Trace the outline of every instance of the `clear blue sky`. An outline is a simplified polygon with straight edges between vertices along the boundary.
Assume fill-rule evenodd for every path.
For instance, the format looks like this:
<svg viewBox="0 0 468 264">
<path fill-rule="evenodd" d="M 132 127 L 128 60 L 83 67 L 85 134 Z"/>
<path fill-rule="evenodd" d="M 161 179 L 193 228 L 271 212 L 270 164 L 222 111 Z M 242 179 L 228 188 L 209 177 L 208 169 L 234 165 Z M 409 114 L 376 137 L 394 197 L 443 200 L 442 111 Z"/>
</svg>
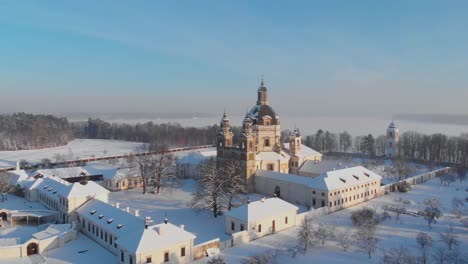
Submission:
<svg viewBox="0 0 468 264">
<path fill-rule="evenodd" d="M 230 112 L 239 113 L 255 103 L 256 92 L 262 73 L 270 90 L 270 100 L 280 113 L 310 113 L 394 115 L 400 113 L 468 113 L 468 1 L 209 1 L 4 1 L 0 2 L 0 87 L 1 95 L 0 112 L 26 111 L 35 112 L 208 112 L 221 113 L 225 107 Z"/>
</svg>

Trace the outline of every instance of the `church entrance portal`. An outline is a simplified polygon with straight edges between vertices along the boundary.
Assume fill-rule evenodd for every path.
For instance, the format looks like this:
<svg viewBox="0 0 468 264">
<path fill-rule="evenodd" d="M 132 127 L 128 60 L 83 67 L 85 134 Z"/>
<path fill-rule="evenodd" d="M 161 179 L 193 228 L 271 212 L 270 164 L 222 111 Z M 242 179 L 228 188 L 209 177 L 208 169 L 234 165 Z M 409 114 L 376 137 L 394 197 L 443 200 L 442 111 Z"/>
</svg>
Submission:
<svg viewBox="0 0 468 264">
<path fill-rule="evenodd" d="M 27 247 L 27 253 L 28 257 L 30 255 L 38 254 L 38 247 L 37 243 L 30 243 Z"/>
</svg>

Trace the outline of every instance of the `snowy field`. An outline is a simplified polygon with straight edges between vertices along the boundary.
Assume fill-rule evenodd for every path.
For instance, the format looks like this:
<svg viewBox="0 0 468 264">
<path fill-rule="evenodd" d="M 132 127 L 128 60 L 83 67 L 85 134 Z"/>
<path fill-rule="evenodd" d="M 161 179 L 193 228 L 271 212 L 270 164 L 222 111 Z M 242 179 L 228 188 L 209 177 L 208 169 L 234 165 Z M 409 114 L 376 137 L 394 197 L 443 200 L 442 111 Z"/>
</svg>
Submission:
<svg viewBox="0 0 468 264">
<path fill-rule="evenodd" d="M 468 182 L 464 182 L 461 186 L 453 183 L 450 187 L 440 185 L 439 179 L 435 179 L 422 185 L 413 186 L 412 190 L 408 193 L 393 193 L 377 198 L 367 203 L 333 213 L 313 220 L 314 224 L 324 223 L 336 225 L 337 231 L 349 230 L 354 232 L 350 218 L 351 212 L 359 208 L 368 207 L 379 209 L 382 205 L 396 203 L 400 198 L 408 204 L 407 209 L 415 211 L 423 208 L 422 200 L 436 196 L 440 198 L 444 215 L 430 230 L 424 218 L 400 215 L 401 222 L 396 222 L 392 219 L 385 220 L 377 227 L 378 249 L 369 261 L 367 253 L 362 251 L 354 245 L 345 253 L 335 241 L 329 241 L 323 246 L 319 245 L 314 247 L 305 255 L 298 253 L 294 258 L 292 248 L 297 245 L 297 230 L 294 228 L 253 241 L 249 243 L 224 250 L 221 254 L 227 259 L 228 263 L 239 263 L 248 256 L 270 252 L 277 252 L 276 263 L 324 263 L 380 263 L 385 250 L 402 246 L 408 249 L 411 254 L 419 256 L 420 252 L 415 239 L 418 232 L 425 232 L 431 235 L 433 242 L 432 249 L 445 246 L 440 240 L 439 233 L 443 232 L 452 224 L 460 242 L 458 248 L 465 253 L 468 246 L 468 229 L 461 224 L 460 220 L 451 213 L 453 197 L 458 197 L 463 199 L 468 196 Z M 468 219 L 468 205 L 465 201 L 463 218 Z M 196 262 L 205 264 L 206 259 Z M 431 259 L 431 251 L 428 258 Z"/>
<path fill-rule="evenodd" d="M 223 214 L 214 219 L 211 211 L 190 208 L 189 204 L 197 187 L 197 182 L 193 180 L 182 180 L 179 188 L 169 189 L 162 189 L 161 194 L 152 194 L 150 193 L 143 195 L 141 189 L 136 189 L 110 193 L 109 199 L 109 203 L 114 204 L 119 201 L 121 208 L 130 207 L 131 211 L 135 209 L 140 210 L 140 217 L 150 216 L 155 223 L 162 223 L 166 216 L 172 224 L 177 225 L 185 225 L 185 229 L 197 236 L 195 244 L 199 244 L 219 237 L 221 241 L 229 239 L 229 235 L 225 234 L 225 226 Z M 251 194 L 248 198 L 252 201 L 260 200 L 262 196 L 258 194 Z M 300 211 L 306 211 L 304 207 L 300 206 Z"/>
<path fill-rule="evenodd" d="M 86 139 L 76 139 L 64 146 L 52 148 L 33 150 L 9 151 L 0 151 L 0 167 L 6 167 L 15 166 L 17 161 L 22 160 L 32 163 L 36 163 L 41 161 L 41 159 L 47 158 L 54 161 L 54 155 L 58 154 L 63 155 L 68 159 L 79 158 L 84 158 L 96 156 L 106 156 L 126 154 L 135 151 L 145 143 L 110 140 Z"/>
</svg>

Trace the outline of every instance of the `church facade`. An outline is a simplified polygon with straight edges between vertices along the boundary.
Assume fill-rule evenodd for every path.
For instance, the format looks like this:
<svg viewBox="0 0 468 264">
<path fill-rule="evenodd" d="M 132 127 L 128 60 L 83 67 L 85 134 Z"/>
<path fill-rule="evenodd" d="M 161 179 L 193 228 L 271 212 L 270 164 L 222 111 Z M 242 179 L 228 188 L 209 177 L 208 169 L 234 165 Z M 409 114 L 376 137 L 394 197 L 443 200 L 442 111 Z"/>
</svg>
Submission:
<svg viewBox="0 0 468 264">
<path fill-rule="evenodd" d="M 254 176 L 257 170 L 263 170 L 297 174 L 298 170 L 305 160 L 313 160 L 320 161 L 323 155 L 303 145 L 300 134 L 297 128 L 290 137 L 288 144 L 282 144 L 281 133 L 280 118 L 271 106 L 269 105 L 267 88 L 263 79 L 257 92 L 257 100 L 256 104 L 246 115 L 242 123 L 242 129 L 240 135 L 237 135 L 237 144 L 234 145 L 234 134 L 230 125 L 230 122 L 225 112 L 220 123 L 220 129 L 217 140 L 217 158 L 218 166 L 228 161 L 236 161 L 241 164 L 243 173 L 247 184 L 252 191 L 254 185 Z"/>
</svg>

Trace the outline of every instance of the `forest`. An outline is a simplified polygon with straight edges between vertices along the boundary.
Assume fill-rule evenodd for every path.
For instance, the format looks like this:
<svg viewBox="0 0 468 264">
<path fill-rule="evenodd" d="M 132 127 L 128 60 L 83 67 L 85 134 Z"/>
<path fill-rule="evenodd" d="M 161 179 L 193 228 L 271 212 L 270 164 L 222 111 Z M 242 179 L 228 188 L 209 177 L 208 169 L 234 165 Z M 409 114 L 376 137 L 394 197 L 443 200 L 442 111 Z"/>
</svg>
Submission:
<svg viewBox="0 0 468 264">
<path fill-rule="evenodd" d="M 66 118 L 62 118 L 51 115 L 17 113 L 12 114 L 0 114 L 0 150 L 11 150 L 9 151 L 36 149 L 55 147 L 67 144 L 73 137 L 69 124 Z"/>
</svg>

